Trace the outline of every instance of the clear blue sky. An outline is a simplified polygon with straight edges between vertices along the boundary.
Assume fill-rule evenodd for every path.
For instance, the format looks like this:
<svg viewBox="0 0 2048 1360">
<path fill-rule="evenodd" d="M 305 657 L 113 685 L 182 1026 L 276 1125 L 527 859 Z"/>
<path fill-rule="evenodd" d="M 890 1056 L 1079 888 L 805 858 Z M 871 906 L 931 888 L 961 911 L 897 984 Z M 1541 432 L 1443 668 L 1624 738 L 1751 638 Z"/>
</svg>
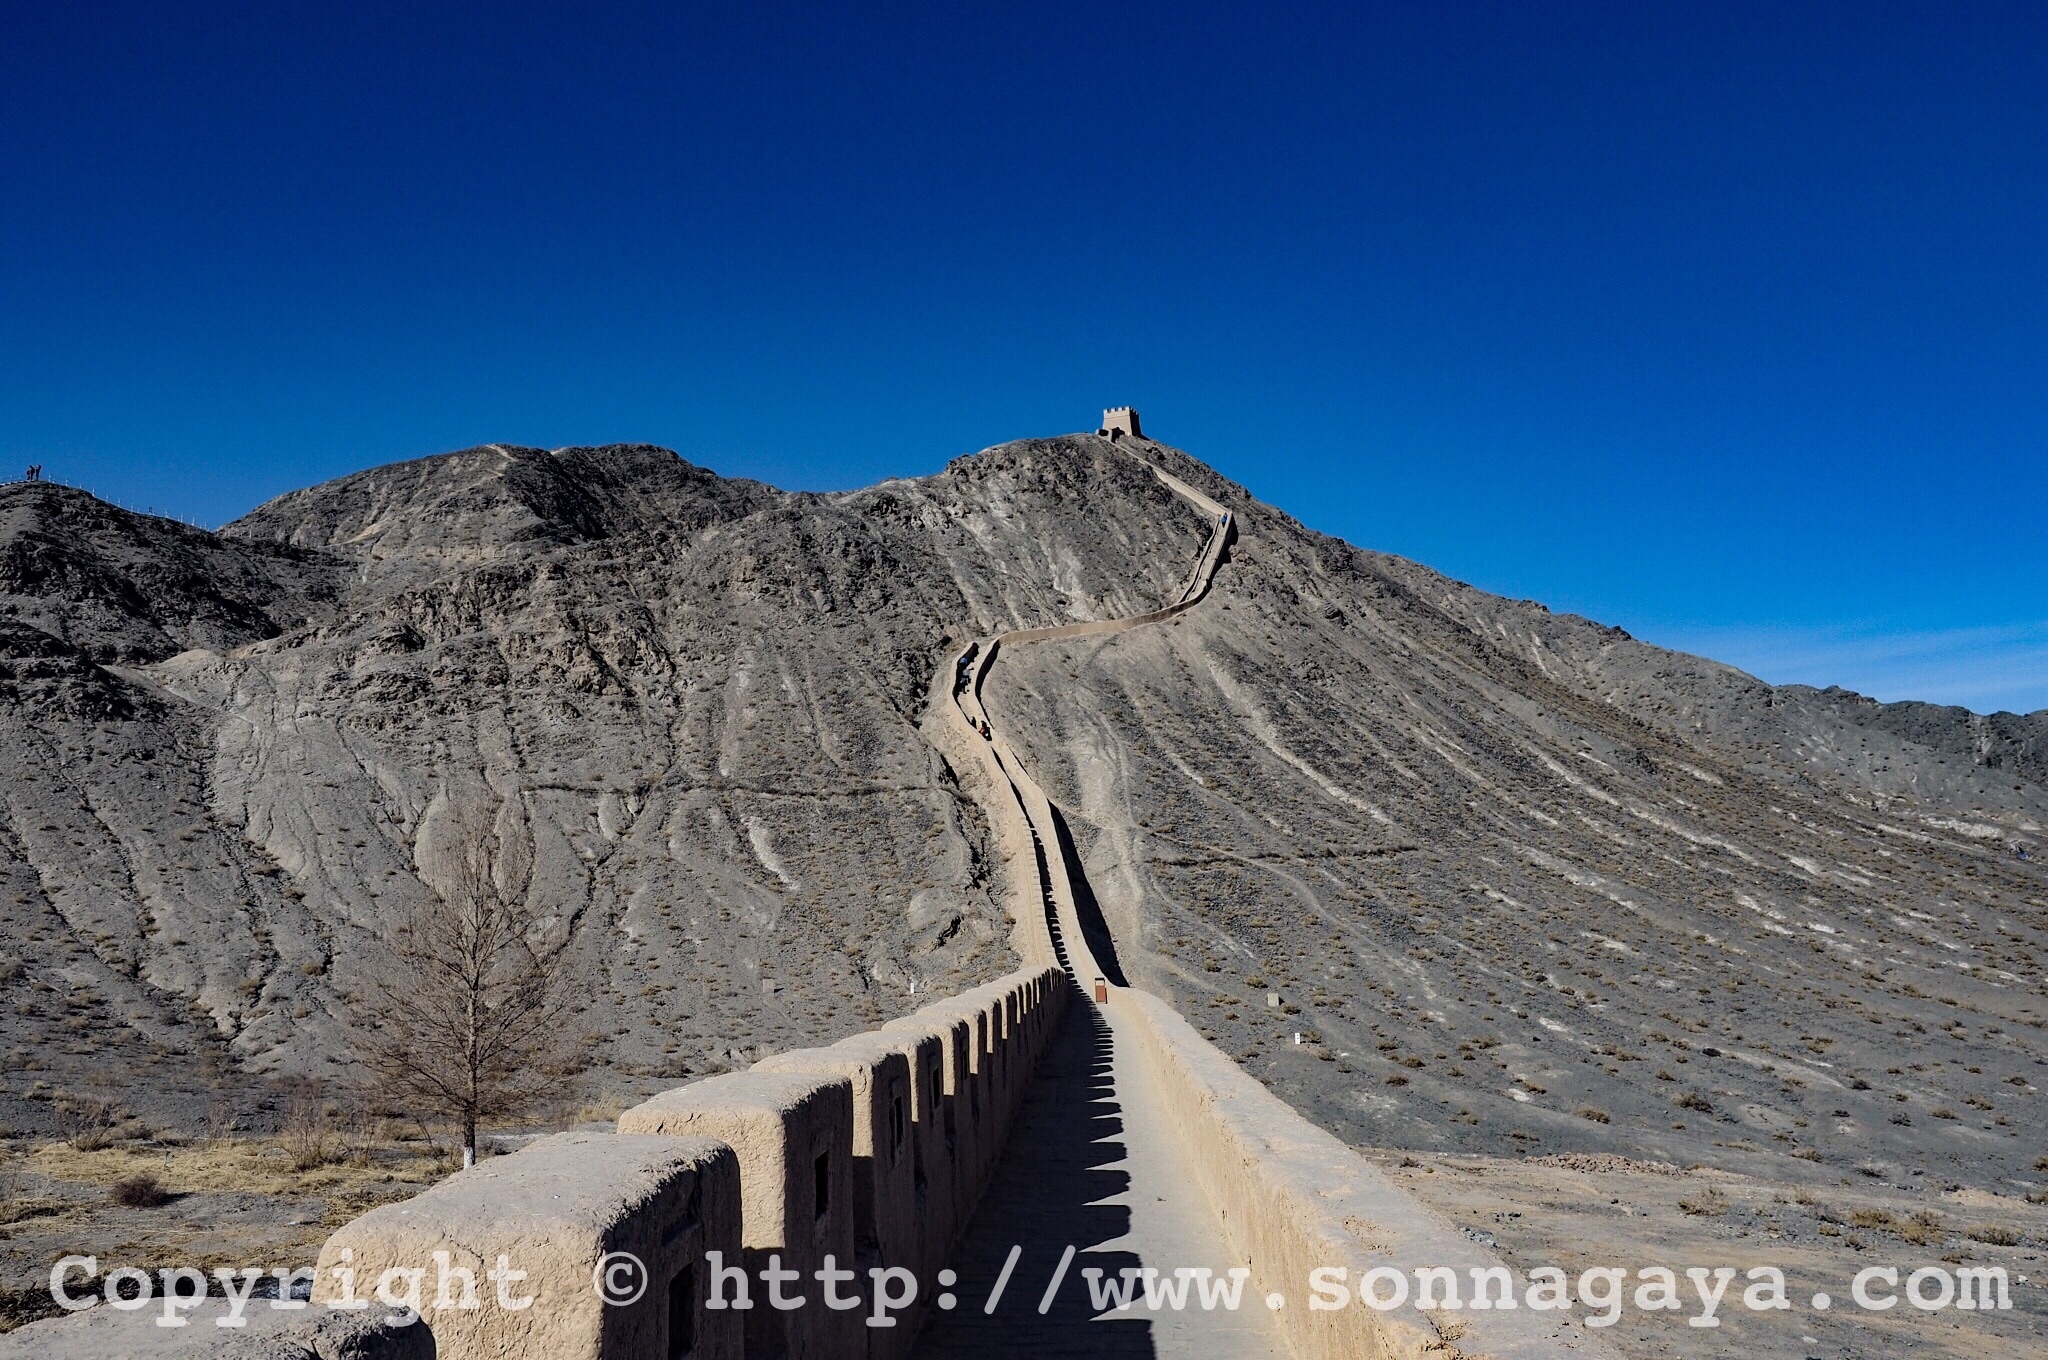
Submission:
<svg viewBox="0 0 2048 1360">
<path fill-rule="evenodd" d="M 719 4 L 9 4 L 0 20 L 0 453 L 130 504 L 218 524 L 277 492 L 380 462 L 498 439 L 539 445 L 654 440 L 723 472 L 818 489 L 933 471 L 951 456 L 1009 438 L 1092 427 L 1103 404 L 1137 404 L 1149 427 L 1322 530 L 1786 679 L 2025 711 L 2048 704 L 2048 9 L 1990 1 L 1966 4 L 843 5 Z"/>
</svg>

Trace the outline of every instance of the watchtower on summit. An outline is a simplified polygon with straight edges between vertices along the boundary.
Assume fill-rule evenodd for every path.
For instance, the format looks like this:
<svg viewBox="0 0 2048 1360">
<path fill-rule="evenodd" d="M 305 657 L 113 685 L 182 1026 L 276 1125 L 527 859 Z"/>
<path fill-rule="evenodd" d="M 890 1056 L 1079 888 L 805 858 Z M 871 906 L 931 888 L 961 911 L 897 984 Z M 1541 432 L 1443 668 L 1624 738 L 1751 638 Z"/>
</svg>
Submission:
<svg viewBox="0 0 2048 1360">
<path fill-rule="evenodd" d="M 1143 439 L 1138 412 L 1133 408 L 1127 406 L 1107 409 L 1103 412 L 1102 425 L 1097 434 L 1115 439 L 1123 435 Z"/>
</svg>

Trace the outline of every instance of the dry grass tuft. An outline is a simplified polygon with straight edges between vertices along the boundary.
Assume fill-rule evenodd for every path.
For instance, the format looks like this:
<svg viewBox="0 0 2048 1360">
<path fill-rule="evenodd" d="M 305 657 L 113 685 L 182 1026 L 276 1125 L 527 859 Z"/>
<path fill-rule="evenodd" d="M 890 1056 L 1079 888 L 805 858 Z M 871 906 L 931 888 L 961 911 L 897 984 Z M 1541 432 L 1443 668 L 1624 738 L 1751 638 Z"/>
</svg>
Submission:
<svg viewBox="0 0 2048 1360">
<path fill-rule="evenodd" d="M 607 1097 L 600 1100 L 585 1103 L 576 1109 L 570 1120 L 571 1124 L 608 1122 L 614 1122 L 630 1107 L 630 1102 L 621 1097 Z"/>
</svg>

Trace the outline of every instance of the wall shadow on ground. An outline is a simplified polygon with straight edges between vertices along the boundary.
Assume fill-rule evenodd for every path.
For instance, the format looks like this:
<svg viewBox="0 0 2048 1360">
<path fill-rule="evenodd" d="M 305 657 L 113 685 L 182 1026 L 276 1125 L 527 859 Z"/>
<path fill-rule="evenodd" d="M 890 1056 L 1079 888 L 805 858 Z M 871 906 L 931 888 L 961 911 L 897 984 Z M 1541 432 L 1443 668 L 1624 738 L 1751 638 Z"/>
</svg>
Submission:
<svg viewBox="0 0 2048 1360">
<path fill-rule="evenodd" d="M 1151 1322 L 1142 1315 L 1096 1321 L 1082 1270 L 1098 1268 L 1108 1280 L 1141 1263 L 1137 1253 L 1096 1247 L 1126 1236 L 1131 1224 L 1127 1207 L 1102 1202 L 1129 1189 L 1129 1177 L 1114 1166 L 1126 1157 L 1123 1114 L 1112 1081 L 1113 1039 L 1094 1007 L 1078 1003 L 1069 1008 L 1011 1130 L 1003 1160 L 952 1260 L 958 1305 L 950 1311 L 932 1310 L 914 1353 L 918 1360 L 979 1360 L 1083 1354 L 1115 1360 L 1149 1360 L 1157 1355 Z M 1059 1290 L 1045 1314 L 1037 1310 L 1067 1245 L 1077 1248 Z M 1023 1248 L 993 1315 L 983 1311 L 1013 1245 Z"/>
<path fill-rule="evenodd" d="M 1115 986 L 1126 988 L 1129 984 L 1118 959 L 1114 940 L 1098 901 L 1090 886 L 1065 818 L 1058 807 L 1048 802 L 1059 852 L 1072 890 L 1076 913 L 1085 940 L 1107 980 Z M 1092 979 L 1080 979 L 1084 987 L 1092 984 Z"/>
</svg>

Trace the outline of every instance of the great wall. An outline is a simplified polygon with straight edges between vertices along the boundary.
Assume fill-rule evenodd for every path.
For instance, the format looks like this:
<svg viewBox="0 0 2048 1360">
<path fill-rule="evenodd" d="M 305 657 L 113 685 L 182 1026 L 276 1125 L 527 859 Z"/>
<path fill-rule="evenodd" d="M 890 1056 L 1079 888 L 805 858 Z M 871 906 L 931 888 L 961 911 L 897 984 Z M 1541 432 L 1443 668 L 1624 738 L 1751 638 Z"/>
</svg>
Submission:
<svg viewBox="0 0 2048 1360">
<path fill-rule="evenodd" d="M 1356 1295 L 1370 1272 L 1432 1266 L 1521 1283 L 1493 1252 L 1439 1218 L 1336 1138 L 1310 1123 L 1197 1033 L 1167 1000 L 1127 985 L 1105 923 L 1080 909 L 1079 862 L 1055 808 L 984 708 L 980 694 L 1003 650 L 1047 641 L 1105 637 L 1168 621 L 1204 601 L 1241 525 L 1229 509 L 1143 459 L 1135 411 L 1105 411 L 1104 431 L 1206 517 L 1210 534 L 1176 598 L 1139 616 L 1002 632 L 949 657 L 932 682 L 932 736 L 957 769 L 976 770 L 1016 903 L 1013 943 L 1024 969 L 827 1047 L 792 1051 L 666 1091 L 623 1113 L 614 1132 L 553 1133 L 347 1223 L 321 1249 L 308 1308 L 248 1307 L 246 1329 L 218 1330 L 218 1298 L 186 1311 L 182 1326 L 156 1327 L 154 1312 L 98 1308 L 27 1328 L 0 1342 L 0 1354 L 68 1358 L 223 1356 L 243 1360 L 469 1360 L 523 1356 L 628 1360 L 828 1360 L 963 1355 L 1295 1356 L 1299 1359 L 1609 1356 L 1612 1349 L 1561 1311 L 1365 1306 Z M 1247 1272 L 1238 1308 L 1088 1307 L 1076 1250 L 1102 1275 Z M 1335 1268 L 1350 1285 L 1349 1307 L 1310 1307 L 1310 1272 Z M 773 1267 L 804 1307 L 770 1306 L 766 1272 Z M 821 1291 L 827 1264 L 848 1274 Z M 392 1301 L 424 1301 L 416 1316 Z"/>
</svg>

